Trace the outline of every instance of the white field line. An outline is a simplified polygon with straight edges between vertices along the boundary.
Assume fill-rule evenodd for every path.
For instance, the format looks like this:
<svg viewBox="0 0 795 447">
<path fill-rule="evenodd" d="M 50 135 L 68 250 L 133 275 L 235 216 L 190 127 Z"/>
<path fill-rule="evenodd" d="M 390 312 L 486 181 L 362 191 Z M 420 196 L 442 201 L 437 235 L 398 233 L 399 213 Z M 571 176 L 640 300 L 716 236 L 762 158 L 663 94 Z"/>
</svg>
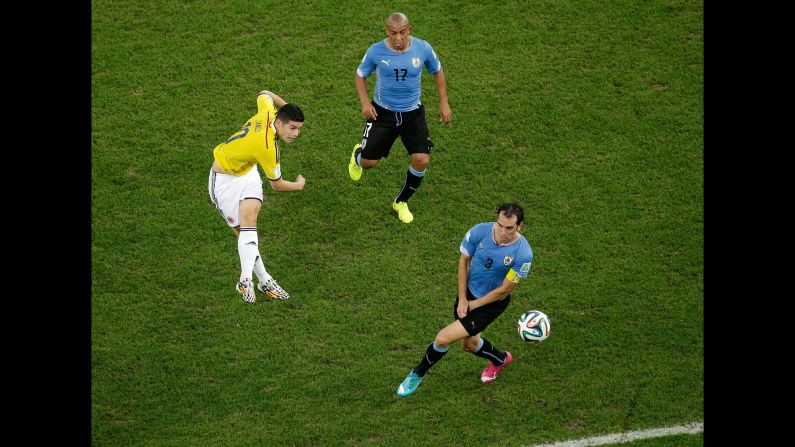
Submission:
<svg viewBox="0 0 795 447">
<path fill-rule="evenodd" d="M 541 444 L 522 447 L 582 447 L 624 443 L 642 439 L 668 436 L 680 434 L 696 434 L 703 431 L 703 422 L 693 422 L 687 424 L 671 427 L 657 428 L 605 435 L 588 438 L 551 443 L 552 444 Z"/>
</svg>

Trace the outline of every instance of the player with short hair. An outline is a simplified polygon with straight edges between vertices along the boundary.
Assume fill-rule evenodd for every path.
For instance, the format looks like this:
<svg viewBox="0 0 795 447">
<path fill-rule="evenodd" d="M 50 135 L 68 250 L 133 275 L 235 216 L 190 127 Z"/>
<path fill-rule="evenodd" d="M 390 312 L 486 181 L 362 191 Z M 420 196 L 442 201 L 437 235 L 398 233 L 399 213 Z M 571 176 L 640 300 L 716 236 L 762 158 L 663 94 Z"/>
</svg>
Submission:
<svg viewBox="0 0 795 447">
<path fill-rule="evenodd" d="M 453 118 L 448 102 L 445 75 L 439 59 L 428 42 L 410 35 L 412 28 L 407 17 L 401 13 L 394 13 L 388 17 L 385 29 L 387 38 L 370 46 L 356 70 L 355 85 L 366 123 L 360 144 L 354 146 L 349 163 L 349 175 L 354 182 L 358 182 L 364 170 L 375 167 L 381 159 L 387 157 L 395 140 L 399 135 L 410 157 L 410 162 L 403 185 L 392 205 L 403 223 L 411 223 L 414 217 L 408 208 L 407 203 L 421 183 L 425 175 L 432 146 L 423 105 L 420 100 L 421 86 L 421 75 L 424 67 L 433 75 L 439 95 L 439 119 L 446 125 Z M 365 79 L 375 71 L 376 75 L 372 103 L 369 98 Z"/>
<path fill-rule="evenodd" d="M 238 251 L 242 270 L 235 289 L 242 294 L 244 301 L 254 303 L 256 299 L 252 278 L 252 270 L 259 279 L 258 289 L 271 298 L 288 299 L 289 295 L 266 270 L 258 248 L 257 219 L 264 196 L 262 184 L 257 165 L 261 166 L 273 191 L 298 191 L 305 187 L 305 178 L 299 174 L 293 183 L 282 178 L 279 149 L 277 138 L 291 144 L 298 136 L 304 121 L 303 111 L 295 105 L 287 103 L 279 96 L 264 89 L 257 96 L 257 113 L 246 122 L 242 129 L 214 148 L 213 153 L 214 161 L 210 171 L 208 188 L 211 201 L 238 238 Z"/>
<path fill-rule="evenodd" d="M 509 305 L 512 292 L 520 281 L 528 276 L 533 258 L 532 248 L 520 232 L 524 224 L 524 209 L 516 203 L 508 203 L 497 208 L 497 221 L 477 224 L 467 232 L 459 247 L 461 253 L 458 269 L 458 292 L 454 306 L 454 322 L 439 331 L 434 340 L 427 348 L 421 361 L 398 387 L 396 395 L 403 397 L 411 395 L 420 383 L 428 370 L 446 354 L 451 344 L 461 339 L 461 348 L 490 361 L 480 376 L 483 383 L 492 383 L 503 369 L 514 359 L 511 353 L 500 351 L 480 335 Z"/>
</svg>

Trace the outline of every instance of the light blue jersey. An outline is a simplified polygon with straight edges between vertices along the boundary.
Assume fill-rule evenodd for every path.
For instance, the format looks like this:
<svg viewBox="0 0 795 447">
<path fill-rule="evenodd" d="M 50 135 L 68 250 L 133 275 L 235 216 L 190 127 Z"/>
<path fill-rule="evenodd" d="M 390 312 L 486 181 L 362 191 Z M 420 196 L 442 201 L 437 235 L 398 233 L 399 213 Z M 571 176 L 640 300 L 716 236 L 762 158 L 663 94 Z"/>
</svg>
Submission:
<svg viewBox="0 0 795 447">
<path fill-rule="evenodd" d="M 411 46 L 403 53 L 399 54 L 389 48 L 385 39 L 370 46 L 357 69 L 357 75 L 362 78 L 367 78 L 375 69 L 376 75 L 376 80 L 373 91 L 374 102 L 380 106 L 395 112 L 406 112 L 417 109 L 421 104 L 420 100 L 422 67 L 425 66 L 430 74 L 438 73 L 441 69 L 441 63 L 429 43 L 411 35 Z"/>
<path fill-rule="evenodd" d="M 472 258 L 470 268 L 468 280 L 468 286 L 474 296 L 480 298 L 501 285 L 505 278 L 517 283 L 529 274 L 533 256 L 532 249 L 525 237 L 520 234 L 518 239 L 509 245 L 500 246 L 494 241 L 493 230 L 496 222 L 479 223 L 471 228 L 466 234 L 460 245 L 461 253 Z"/>
</svg>

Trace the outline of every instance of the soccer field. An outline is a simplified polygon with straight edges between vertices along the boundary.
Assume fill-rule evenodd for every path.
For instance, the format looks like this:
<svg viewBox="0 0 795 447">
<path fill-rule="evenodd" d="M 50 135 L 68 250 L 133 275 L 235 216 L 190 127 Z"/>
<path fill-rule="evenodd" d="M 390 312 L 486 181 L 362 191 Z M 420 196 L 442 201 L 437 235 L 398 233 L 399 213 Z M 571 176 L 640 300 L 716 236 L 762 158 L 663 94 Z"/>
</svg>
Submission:
<svg viewBox="0 0 795 447">
<path fill-rule="evenodd" d="M 703 1 L 310 2 L 190 1 L 92 1 L 92 440 L 94 445 L 201 446 L 231 445 L 524 446 L 674 425 L 704 420 L 704 92 Z M 410 18 L 415 36 L 431 42 L 445 69 L 453 121 L 445 127 L 438 121 L 438 95 L 431 75 L 423 74 L 423 100 L 434 145 L 425 181 L 409 203 L 416 219 L 409 226 L 398 221 L 390 206 L 405 176 L 408 156 L 398 140 L 387 159 L 353 185 L 346 172 L 351 149 L 359 141 L 364 122 L 354 88 L 354 72 L 368 46 L 384 37 L 384 18 L 398 10 Z M 307 177 L 304 191 L 278 194 L 268 188 L 258 223 L 260 249 L 269 272 L 292 294 L 291 300 L 244 303 L 234 288 L 240 269 L 235 239 L 208 199 L 207 180 L 214 146 L 227 138 L 256 112 L 256 94 L 265 88 L 302 107 L 307 119 L 295 144 L 280 144 L 284 178 Z M 473 224 L 494 220 L 496 205 L 516 200 L 526 208 L 524 233 L 535 254 L 532 271 L 516 290 L 509 308 L 483 333 L 498 349 L 511 351 L 515 361 L 489 386 L 479 381 L 486 362 L 454 346 L 410 398 L 398 398 L 394 392 L 441 328 L 451 322 L 460 240 Z M 551 317 L 552 335 L 538 346 L 521 341 L 514 326 L 520 314 L 538 308 Z M 703 446 L 703 434 L 635 441 L 627 446 Z"/>
</svg>

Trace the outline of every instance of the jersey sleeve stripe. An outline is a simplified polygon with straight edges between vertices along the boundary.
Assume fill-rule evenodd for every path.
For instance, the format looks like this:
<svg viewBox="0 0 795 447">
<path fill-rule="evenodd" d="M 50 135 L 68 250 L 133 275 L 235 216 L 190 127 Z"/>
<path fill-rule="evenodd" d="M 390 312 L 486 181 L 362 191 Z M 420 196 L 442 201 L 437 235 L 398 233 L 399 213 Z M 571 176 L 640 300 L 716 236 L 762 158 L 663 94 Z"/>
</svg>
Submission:
<svg viewBox="0 0 795 447">
<path fill-rule="evenodd" d="M 269 110 L 266 119 L 266 131 L 265 136 L 266 150 L 271 148 L 269 144 L 270 142 L 270 138 L 269 134 L 271 127 L 270 112 Z M 275 163 L 277 167 L 280 162 L 280 157 L 278 145 L 275 142 L 275 135 L 274 137 L 274 145 L 273 150 L 275 150 Z M 279 181 L 282 177 L 281 172 L 279 172 L 280 175 L 276 178 L 271 178 L 266 173 L 266 177 L 271 181 Z"/>
<path fill-rule="evenodd" d="M 268 111 L 266 116 L 265 127 L 266 132 L 265 133 L 265 138 L 266 150 L 270 149 L 269 148 L 269 144 L 268 144 L 270 140 L 269 136 L 270 126 L 270 111 Z"/>
</svg>

